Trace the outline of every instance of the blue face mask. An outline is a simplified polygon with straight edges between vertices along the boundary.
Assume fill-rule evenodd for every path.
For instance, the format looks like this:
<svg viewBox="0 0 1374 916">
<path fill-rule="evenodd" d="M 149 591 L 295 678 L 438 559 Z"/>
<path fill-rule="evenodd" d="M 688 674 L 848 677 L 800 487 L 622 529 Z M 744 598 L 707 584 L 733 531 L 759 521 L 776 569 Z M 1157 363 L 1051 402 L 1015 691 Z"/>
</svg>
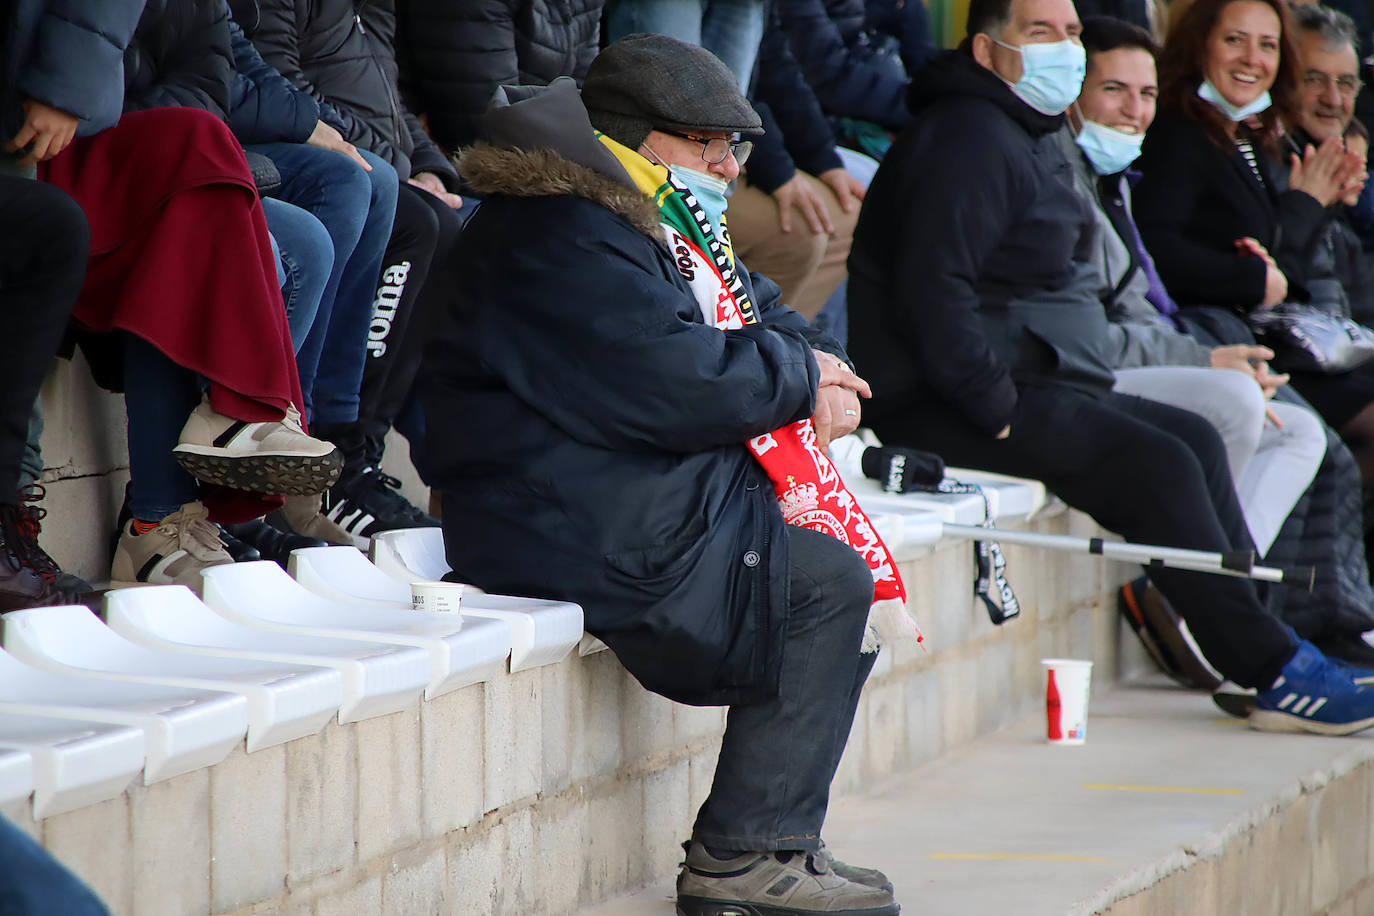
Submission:
<svg viewBox="0 0 1374 916">
<path fill-rule="evenodd" d="M 1239 122 L 1264 111 L 1271 107 L 1271 100 L 1270 93 L 1266 90 L 1256 99 L 1250 103 L 1238 108 L 1225 99 L 1208 78 L 1204 80 L 1197 90 L 1198 96 L 1213 106 L 1233 122 Z"/>
<path fill-rule="evenodd" d="M 726 194 L 729 184 L 726 180 L 710 174 L 676 165 L 669 167 L 673 175 L 689 189 L 710 220 L 713 227 L 718 228 L 721 224 L 721 218 L 728 205 Z"/>
<path fill-rule="evenodd" d="M 1140 134 L 1131 134 L 1094 122 L 1085 120 L 1075 140 L 1098 175 L 1111 175 L 1121 172 L 1139 157 L 1144 137 Z"/>
<path fill-rule="evenodd" d="M 1023 76 L 1009 87 L 1022 101 L 1040 113 L 1051 116 L 1063 113 L 1079 95 L 1086 72 L 1086 56 L 1083 47 L 1069 40 L 1050 43 L 1033 43 L 1017 47 L 997 41 L 1002 47 L 1018 51 L 1022 56 Z"/>
</svg>

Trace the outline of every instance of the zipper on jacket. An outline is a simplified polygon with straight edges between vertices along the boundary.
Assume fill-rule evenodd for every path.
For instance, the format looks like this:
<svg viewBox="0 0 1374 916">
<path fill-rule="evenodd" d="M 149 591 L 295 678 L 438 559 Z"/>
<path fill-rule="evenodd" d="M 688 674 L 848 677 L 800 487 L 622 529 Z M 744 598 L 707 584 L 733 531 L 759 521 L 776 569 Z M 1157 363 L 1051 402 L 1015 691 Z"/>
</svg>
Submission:
<svg viewBox="0 0 1374 916">
<path fill-rule="evenodd" d="M 355 12 L 354 21 L 360 33 L 366 35 L 367 33 L 362 21 L 360 12 Z"/>
</svg>

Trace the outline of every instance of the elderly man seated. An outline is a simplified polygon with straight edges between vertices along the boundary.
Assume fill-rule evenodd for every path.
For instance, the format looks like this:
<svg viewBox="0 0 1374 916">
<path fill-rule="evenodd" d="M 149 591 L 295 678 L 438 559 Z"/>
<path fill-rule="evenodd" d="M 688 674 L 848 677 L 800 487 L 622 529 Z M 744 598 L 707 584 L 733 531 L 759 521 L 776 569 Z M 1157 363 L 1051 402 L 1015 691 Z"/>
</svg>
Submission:
<svg viewBox="0 0 1374 916">
<path fill-rule="evenodd" d="M 884 916 L 900 912 L 884 875 L 831 860 L 820 839 L 831 784 L 873 656 L 859 651 L 880 572 L 838 538 L 786 523 L 774 490 L 792 495 L 780 505 L 814 512 L 820 490 L 796 484 L 806 471 L 778 472 L 787 427 L 812 418 L 817 435 L 800 439 L 808 455 L 856 425 L 867 384 L 852 372 L 842 350 L 778 301 L 776 286 L 735 262 L 724 226 L 725 192 L 761 123 L 726 66 L 708 52 L 663 36 L 639 35 L 612 44 L 590 66 L 581 100 L 572 81 L 500 92 L 485 122 L 486 142 L 466 151 L 459 164 L 465 181 L 485 198 L 459 244 L 456 301 L 427 352 L 424 398 L 449 560 L 456 576 L 489 590 L 582 602 L 588 630 L 604 640 L 643 686 L 680 702 L 731 706 L 713 787 L 699 813 L 677 891 L 680 914 L 840 912 Z"/>
</svg>

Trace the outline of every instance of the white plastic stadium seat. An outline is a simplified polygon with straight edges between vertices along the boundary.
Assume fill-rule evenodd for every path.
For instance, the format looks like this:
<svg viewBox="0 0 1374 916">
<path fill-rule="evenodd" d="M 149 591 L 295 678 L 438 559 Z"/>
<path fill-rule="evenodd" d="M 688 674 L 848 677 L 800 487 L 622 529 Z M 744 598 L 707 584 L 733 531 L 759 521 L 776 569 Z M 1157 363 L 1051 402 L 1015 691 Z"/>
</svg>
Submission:
<svg viewBox="0 0 1374 916">
<path fill-rule="evenodd" d="M 511 628 L 510 672 L 514 672 L 561 661 L 582 638 L 583 617 L 581 608 L 574 603 L 486 594 L 468 585 L 462 594 L 461 609 L 465 616 L 486 617 L 505 621 Z M 353 603 L 374 603 L 392 607 L 407 607 L 410 601 L 410 586 L 401 579 L 383 572 L 356 550 L 346 547 L 320 547 L 294 550 L 288 567 L 292 575 L 302 586 L 326 598 Z"/>
<path fill-rule="evenodd" d="M 0 748 L 21 753 L 31 759 L 30 782 L 33 794 L 33 815 L 41 819 L 120 796 L 143 769 L 145 758 L 145 734 L 141 728 L 95 721 L 4 713 L 0 713 Z M 6 785 L 10 777 L 0 772 L 0 801 L 7 800 L 16 787 Z"/>
<path fill-rule="evenodd" d="M 72 674 L 114 681 L 221 690 L 243 694 L 248 701 L 249 719 L 246 748 L 249 752 L 319 732 L 336 713 L 342 702 L 342 675 L 330 667 L 255 660 L 195 657 L 137 645 L 108 628 L 88 609 L 76 606 L 18 611 L 5 616 L 3 645 L 7 651 L 34 666 L 58 674 Z"/>
<path fill-rule="evenodd" d="M 426 581 L 437 581 L 450 571 L 444 547 L 442 528 L 415 528 L 382 532 L 372 538 L 370 549 L 370 558 L 382 571 L 407 583 L 419 580 Z"/>
<path fill-rule="evenodd" d="M 402 711 L 417 700 L 430 678 L 430 655 L 422 649 L 370 640 L 352 640 L 286 633 L 234 623 L 211 610 L 185 586 L 152 586 L 114 590 L 106 594 L 106 618 L 113 630 L 136 644 L 159 650 L 184 653 L 200 658 L 219 657 L 278 663 L 328 666 L 342 675 L 342 700 L 338 714 L 340 724 Z"/>
<path fill-rule="evenodd" d="M 85 677 L 54 674 L 29 666 L 0 649 L 0 712 L 105 722 L 142 728 L 146 736 L 145 782 L 152 783 L 220 762 L 245 736 L 248 722 L 247 701 L 242 695 L 220 691 L 113 682 Z"/>
<path fill-rule="evenodd" d="M 511 648 L 511 628 L 502 621 L 473 617 L 464 622 L 462 615 L 417 612 L 408 607 L 352 604 L 326 598 L 304 588 L 272 561 L 225 564 L 203 571 L 203 599 L 215 612 L 240 623 L 288 633 L 368 640 L 422 648 L 431 654 L 431 674 L 425 697 L 431 698 L 502 674 Z"/>
</svg>

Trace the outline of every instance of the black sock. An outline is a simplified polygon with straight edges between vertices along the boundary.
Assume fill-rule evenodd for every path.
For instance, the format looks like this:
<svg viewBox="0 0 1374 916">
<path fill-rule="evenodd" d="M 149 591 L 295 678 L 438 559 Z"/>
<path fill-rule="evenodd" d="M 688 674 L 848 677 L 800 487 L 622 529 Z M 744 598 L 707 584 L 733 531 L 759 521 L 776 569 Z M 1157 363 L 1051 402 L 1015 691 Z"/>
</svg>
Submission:
<svg viewBox="0 0 1374 916">
<path fill-rule="evenodd" d="M 712 846 L 702 843 L 703 848 L 712 858 L 723 861 L 735 858 L 741 854 L 736 850 L 730 850 Z"/>
</svg>

